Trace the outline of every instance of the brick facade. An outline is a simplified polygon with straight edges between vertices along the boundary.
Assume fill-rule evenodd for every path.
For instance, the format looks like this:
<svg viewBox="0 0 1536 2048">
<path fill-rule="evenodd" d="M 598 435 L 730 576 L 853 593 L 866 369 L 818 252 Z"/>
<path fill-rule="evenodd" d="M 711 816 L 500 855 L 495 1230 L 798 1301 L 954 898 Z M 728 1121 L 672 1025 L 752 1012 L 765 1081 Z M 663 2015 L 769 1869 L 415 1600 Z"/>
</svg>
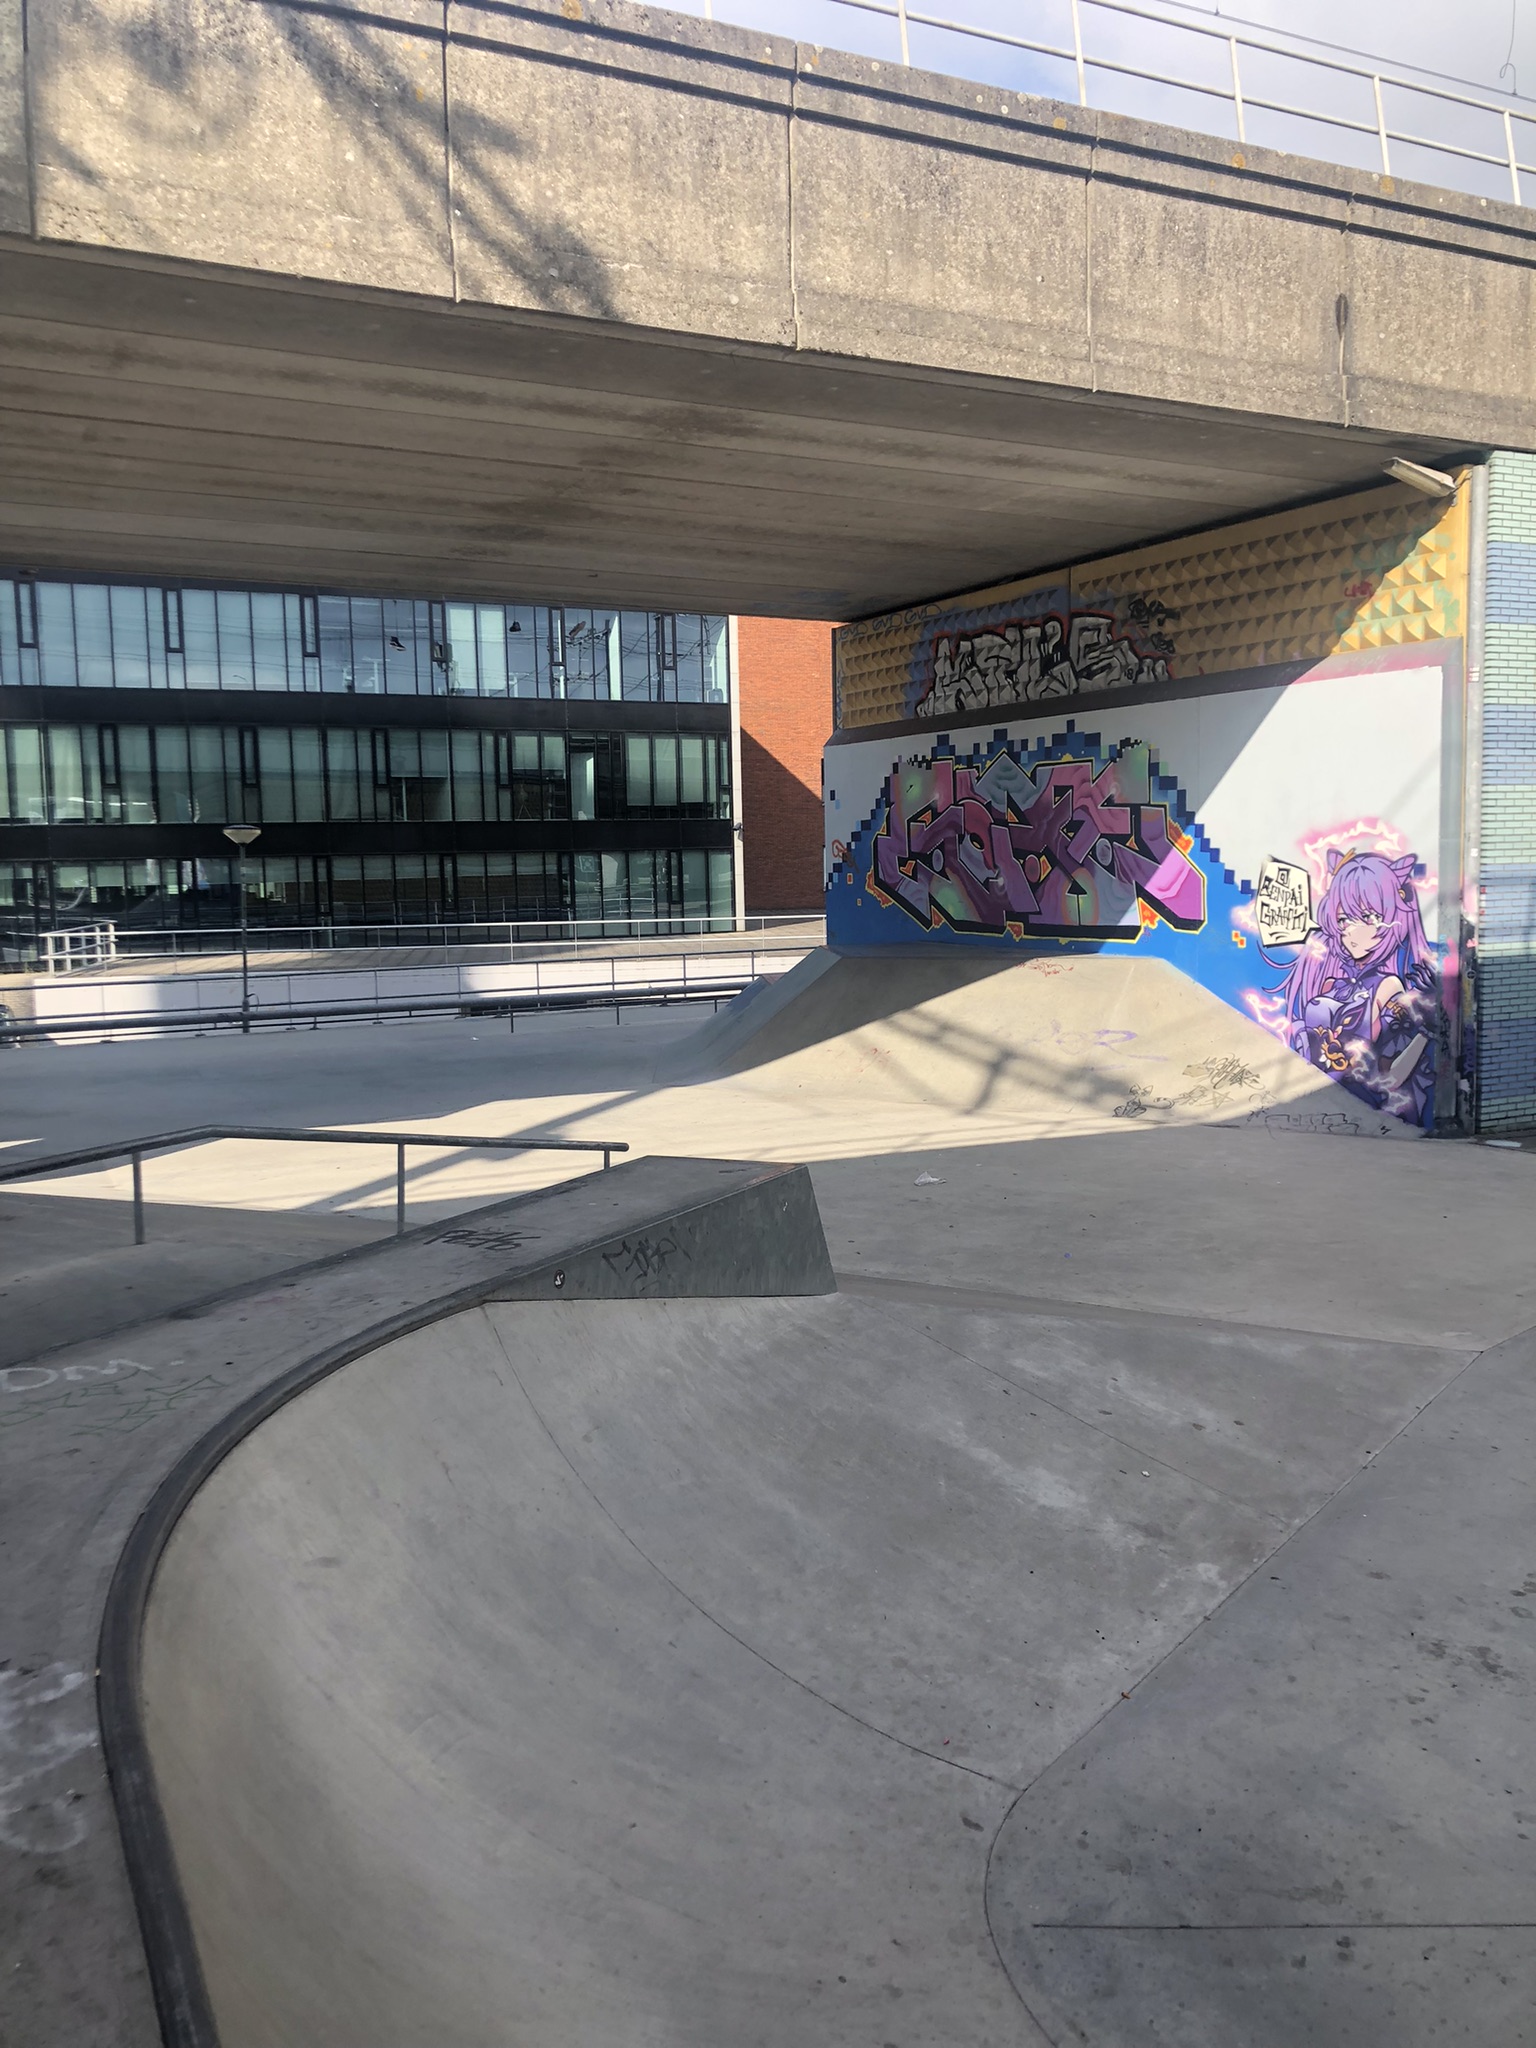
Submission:
<svg viewBox="0 0 1536 2048">
<path fill-rule="evenodd" d="M 738 619 L 737 674 L 741 724 L 744 908 L 748 915 L 820 910 L 824 894 L 821 753 L 832 728 L 832 626 L 818 622 L 742 617 Z"/>
</svg>

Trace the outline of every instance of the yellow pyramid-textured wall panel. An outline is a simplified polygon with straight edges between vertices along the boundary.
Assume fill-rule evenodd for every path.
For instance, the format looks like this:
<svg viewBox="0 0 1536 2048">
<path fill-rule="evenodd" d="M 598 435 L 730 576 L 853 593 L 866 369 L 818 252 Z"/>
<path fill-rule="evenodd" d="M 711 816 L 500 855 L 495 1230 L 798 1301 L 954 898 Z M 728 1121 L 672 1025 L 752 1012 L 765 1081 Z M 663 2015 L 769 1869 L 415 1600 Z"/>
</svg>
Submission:
<svg viewBox="0 0 1536 2048">
<path fill-rule="evenodd" d="M 1433 500 L 1397 484 L 1023 580 L 845 626 L 835 636 L 838 722 L 844 728 L 964 714 L 1001 706 L 1459 637 L 1464 630 L 1467 523 L 1466 478 L 1454 499 Z"/>
</svg>

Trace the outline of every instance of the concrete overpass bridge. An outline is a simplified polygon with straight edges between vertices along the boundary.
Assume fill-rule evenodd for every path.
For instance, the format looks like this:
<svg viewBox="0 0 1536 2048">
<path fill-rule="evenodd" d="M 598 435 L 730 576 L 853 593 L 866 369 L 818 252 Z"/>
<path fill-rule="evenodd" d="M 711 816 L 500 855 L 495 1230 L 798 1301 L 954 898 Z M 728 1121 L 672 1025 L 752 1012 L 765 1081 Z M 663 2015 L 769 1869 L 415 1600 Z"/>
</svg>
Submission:
<svg viewBox="0 0 1536 2048">
<path fill-rule="evenodd" d="M 1536 447 L 1536 362 L 1529 347 L 1536 233 L 1531 213 L 609 0 L 376 0 L 368 8 L 256 0 L 0 0 L 0 554 L 34 568 L 503 593 L 842 618 L 1371 482 L 1392 455 L 1440 464 L 1472 446 Z"/>
</svg>

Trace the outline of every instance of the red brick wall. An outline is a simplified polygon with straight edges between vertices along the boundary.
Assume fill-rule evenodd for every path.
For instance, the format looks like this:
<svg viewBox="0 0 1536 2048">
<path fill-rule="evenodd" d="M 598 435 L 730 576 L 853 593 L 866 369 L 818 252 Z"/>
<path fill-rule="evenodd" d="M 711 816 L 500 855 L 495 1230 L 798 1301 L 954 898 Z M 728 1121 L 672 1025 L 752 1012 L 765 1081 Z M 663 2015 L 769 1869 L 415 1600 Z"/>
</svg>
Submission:
<svg viewBox="0 0 1536 2048">
<path fill-rule="evenodd" d="M 738 621 L 738 685 L 741 723 L 743 848 L 746 912 L 750 914 L 819 910 L 823 900 L 821 753 L 832 727 L 832 627 L 826 623 L 742 617 Z"/>
</svg>

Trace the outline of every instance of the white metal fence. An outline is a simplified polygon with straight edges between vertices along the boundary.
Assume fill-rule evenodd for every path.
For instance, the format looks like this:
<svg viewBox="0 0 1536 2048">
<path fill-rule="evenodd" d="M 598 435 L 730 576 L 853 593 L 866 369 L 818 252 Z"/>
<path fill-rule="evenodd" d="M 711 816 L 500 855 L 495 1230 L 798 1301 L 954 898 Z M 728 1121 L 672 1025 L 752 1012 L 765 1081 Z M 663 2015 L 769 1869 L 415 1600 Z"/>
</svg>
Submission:
<svg viewBox="0 0 1536 2048">
<path fill-rule="evenodd" d="M 1298 47 L 1299 41 L 1219 22 L 1201 23 L 1122 0 L 973 0 L 972 13 L 991 17 L 985 21 L 889 0 L 671 0 L 706 19 L 803 37 L 814 25 L 839 44 L 838 23 L 848 25 L 848 48 L 866 47 L 854 26 L 860 17 L 878 17 L 890 26 L 888 55 L 898 62 L 1093 106 L 1204 128 L 1203 105 L 1212 130 L 1244 143 L 1328 156 L 1339 142 L 1365 139 L 1363 167 L 1525 203 L 1522 176 L 1536 176 L 1536 103 L 1405 74 L 1405 70 Z M 1114 79 L 1187 97 L 1182 114 L 1154 105 L 1114 105 L 1103 87 Z M 1148 31 L 1180 51 L 1178 68 L 1164 68 L 1125 52 L 1125 24 Z M 1290 139 L 1255 128 L 1254 115 L 1306 125 L 1307 139 Z M 1297 67 L 1316 94 L 1280 91 L 1268 81 Z M 1054 67 L 1054 77 L 1022 78 L 1013 59 Z M 1501 189 L 1487 191 L 1487 177 L 1467 180 L 1472 165 L 1483 167 Z M 1338 150 L 1340 161 L 1361 161 L 1358 145 Z M 1454 9 L 1444 19 L 1448 36 L 1454 28 Z"/>
<path fill-rule="evenodd" d="M 117 934 L 115 924 L 108 922 L 43 933 L 39 937 L 40 964 L 46 973 L 55 974 L 102 967 L 117 957 Z"/>
</svg>

